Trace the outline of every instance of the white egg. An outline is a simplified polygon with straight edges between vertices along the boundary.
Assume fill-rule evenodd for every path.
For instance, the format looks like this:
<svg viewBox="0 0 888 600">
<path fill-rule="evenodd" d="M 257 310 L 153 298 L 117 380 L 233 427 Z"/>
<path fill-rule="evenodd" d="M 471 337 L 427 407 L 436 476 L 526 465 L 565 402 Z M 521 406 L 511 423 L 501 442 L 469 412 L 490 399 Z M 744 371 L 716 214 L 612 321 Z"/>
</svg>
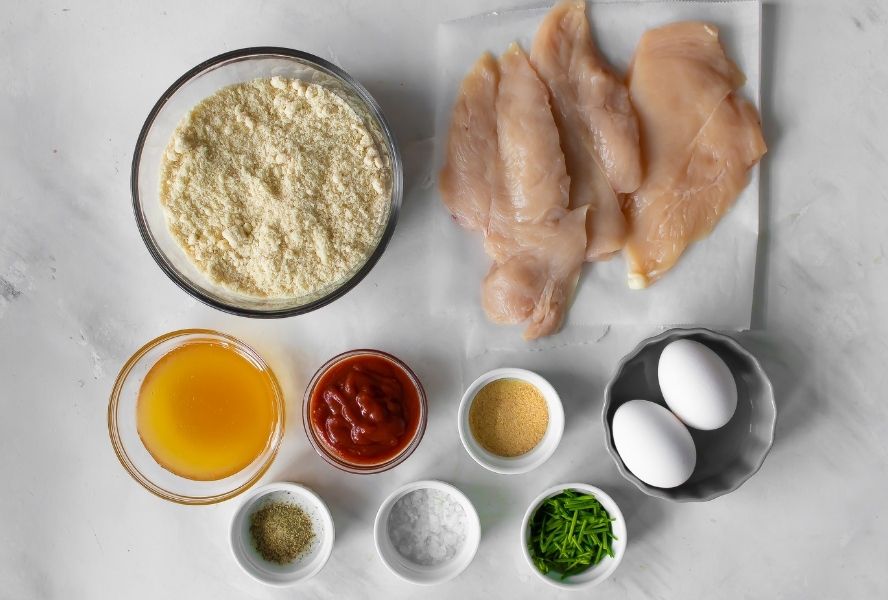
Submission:
<svg viewBox="0 0 888 600">
<path fill-rule="evenodd" d="M 646 400 L 632 400 L 618 407 L 613 417 L 612 432 L 616 449 L 627 468 L 637 477 L 649 485 L 662 488 L 673 488 L 687 481 L 696 466 L 696 450 L 694 442 L 687 428 L 665 407 Z"/>
<path fill-rule="evenodd" d="M 658 365 L 658 378 L 661 391 L 668 406 L 677 417 L 688 426 L 700 430 L 712 430 L 724 426 L 734 414 L 737 404 L 737 385 L 729 368 L 715 352 L 701 343 L 688 339 L 679 339 L 668 344 L 662 351 Z"/>
</svg>

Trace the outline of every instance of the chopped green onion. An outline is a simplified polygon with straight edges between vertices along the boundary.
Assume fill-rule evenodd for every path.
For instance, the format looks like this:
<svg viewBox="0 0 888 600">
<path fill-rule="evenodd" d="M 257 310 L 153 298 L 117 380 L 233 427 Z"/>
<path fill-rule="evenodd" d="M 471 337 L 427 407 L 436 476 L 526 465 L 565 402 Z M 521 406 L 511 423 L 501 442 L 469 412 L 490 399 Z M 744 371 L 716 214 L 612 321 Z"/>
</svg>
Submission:
<svg viewBox="0 0 888 600">
<path fill-rule="evenodd" d="M 594 496 L 574 490 L 566 490 L 546 500 L 539 506 L 531 517 L 528 546 L 533 562 L 542 574 L 554 573 L 562 579 L 580 573 L 603 560 L 606 556 L 613 557 L 614 553 L 611 543 L 615 538 L 612 527 L 613 519 Z"/>
</svg>

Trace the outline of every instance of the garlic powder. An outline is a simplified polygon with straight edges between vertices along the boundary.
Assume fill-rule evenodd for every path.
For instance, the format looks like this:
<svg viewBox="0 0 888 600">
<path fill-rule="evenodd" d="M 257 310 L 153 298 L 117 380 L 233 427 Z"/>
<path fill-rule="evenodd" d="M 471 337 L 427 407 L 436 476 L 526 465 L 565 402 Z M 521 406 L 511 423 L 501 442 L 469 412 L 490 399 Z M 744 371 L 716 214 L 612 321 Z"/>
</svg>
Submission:
<svg viewBox="0 0 888 600">
<path fill-rule="evenodd" d="M 228 86 L 197 104 L 175 129 L 161 165 L 160 196 L 170 231 L 197 267 L 217 283 L 245 294 L 261 297 L 296 297 L 317 292 L 344 279 L 364 262 L 376 246 L 388 212 L 392 172 L 386 156 L 381 155 L 362 119 L 344 100 L 325 87 L 297 80 L 274 77 Z"/>
</svg>

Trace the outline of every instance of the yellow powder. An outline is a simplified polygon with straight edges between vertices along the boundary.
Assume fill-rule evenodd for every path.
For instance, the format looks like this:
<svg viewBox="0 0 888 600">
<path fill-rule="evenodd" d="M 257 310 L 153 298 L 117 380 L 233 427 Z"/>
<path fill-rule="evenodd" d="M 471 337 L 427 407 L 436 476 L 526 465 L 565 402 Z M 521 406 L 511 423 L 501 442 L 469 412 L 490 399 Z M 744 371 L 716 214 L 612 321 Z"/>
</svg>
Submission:
<svg viewBox="0 0 888 600">
<path fill-rule="evenodd" d="M 387 157 L 381 155 L 362 119 L 345 101 L 327 88 L 297 80 L 274 77 L 228 86 L 197 104 L 175 129 L 161 166 L 160 198 L 165 209 L 169 229 L 195 265 L 217 283 L 246 294 L 262 297 L 296 297 L 317 292 L 346 278 L 363 263 L 375 247 L 387 217 L 390 198 L 391 168 Z"/>
<path fill-rule="evenodd" d="M 542 439 L 547 429 L 549 418 L 547 404 L 541 392 L 532 384 L 516 379 L 499 379 L 485 385 L 474 397 L 469 412 L 469 423 L 472 434 L 481 446 L 494 454 L 505 457 L 519 456 L 532 450 Z"/>
</svg>

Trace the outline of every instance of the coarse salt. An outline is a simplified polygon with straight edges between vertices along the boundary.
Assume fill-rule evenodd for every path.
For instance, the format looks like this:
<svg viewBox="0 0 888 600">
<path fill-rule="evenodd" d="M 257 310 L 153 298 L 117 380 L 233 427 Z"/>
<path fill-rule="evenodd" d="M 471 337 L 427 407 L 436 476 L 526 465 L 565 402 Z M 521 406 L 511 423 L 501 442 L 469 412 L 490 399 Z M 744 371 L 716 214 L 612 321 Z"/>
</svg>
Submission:
<svg viewBox="0 0 888 600">
<path fill-rule="evenodd" d="M 406 559 L 421 566 L 433 566 L 442 564 L 451 560 L 460 552 L 466 541 L 467 518 L 464 508 L 447 493 L 437 489 L 426 488 L 412 491 L 399 499 L 392 508 L 388 522 L 388 534 L 395 548 Z"/>
</svg>

